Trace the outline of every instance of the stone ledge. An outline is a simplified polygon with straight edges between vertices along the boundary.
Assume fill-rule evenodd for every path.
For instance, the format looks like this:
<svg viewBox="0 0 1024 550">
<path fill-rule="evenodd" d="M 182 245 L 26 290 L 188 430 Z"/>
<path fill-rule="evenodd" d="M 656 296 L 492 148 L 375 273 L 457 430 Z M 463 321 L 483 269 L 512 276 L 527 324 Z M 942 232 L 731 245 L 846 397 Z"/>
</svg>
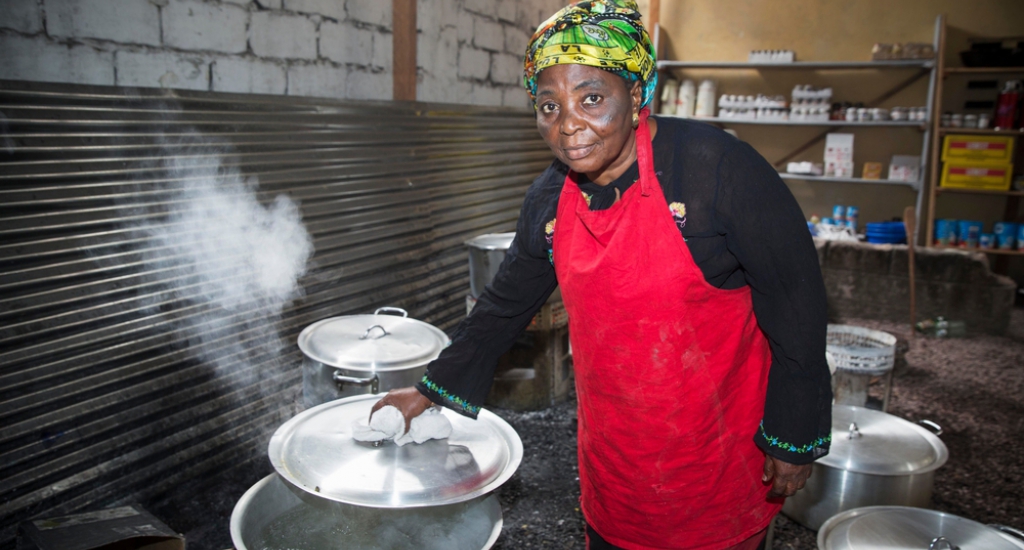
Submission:
<svg viewBox="0 0 1024 550">
<path fill-rule="evenodd" d="M 916 318 L 923 319 L 938 316 L 966 321 L 969 331 L 976 333 L 1004 334 L 1008 326 L 1017 286 L 1011 279 L 991 272 L 986 255 L 981 252 L 916 248 L 915 256 Z M 896 321 L 909 321 L 909 296 L 908 249 L 906 245 L 879 245 L 819 240 L 815 240 L 826 288 L 830 319 L 861 318 Z"/>
</svg>

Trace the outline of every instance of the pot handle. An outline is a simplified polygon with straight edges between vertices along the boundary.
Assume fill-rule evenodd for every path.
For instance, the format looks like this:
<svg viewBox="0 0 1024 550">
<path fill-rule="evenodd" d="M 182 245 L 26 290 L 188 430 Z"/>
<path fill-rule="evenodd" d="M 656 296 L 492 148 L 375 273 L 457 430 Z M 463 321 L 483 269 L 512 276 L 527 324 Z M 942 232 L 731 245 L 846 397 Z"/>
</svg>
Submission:
<svg viewBox="0 0 1024 550">
<path fill-rule="evenodd" d="M 936 436 L 940 436 L 943 432 L 943 429 L 936 423 L 932 421 L 928 420 L 919 420 L 917 423 L 928 428 L 932 430 Z"/>
<path fill-rule="evenodd" d="M 408 314 L 406 310 L 396 307 L 382 307 L 375 310 L 374 315 L 378 315 L 382 312 L 395 312 L 400 313 L 403 318 L 407 318 Z"/>
<path fill-rule="evenodd" d="M 989 528 L 990 527 L 1019 539 L 1024 540 L 1024 533 L 1020 530 L 1004 525 L 998 524 L 989 524 Z"/>
<path fill-rule="evenodd" d="M 375 394 L 379 393 L 379 378 L 376 374 L 370 378 L 360 378 L 342 375 L 338 371 L 334 371 L 332 378 L 340 390 L 343 390 L 342 386 L 349 384 L 359 386 L 370 386 L 371 393 Z"/>
<path fill-rule="evenodd" d="M 939 536 L 932 540 L 927 550 L 960 550 L 960 548 L 952 543 L 947 537 L 943 536 Z"/>
<path fill-rule="evenodd" d="M 358 339 L 365 340 L 369 338 L 370 334 L 373 329 L 380 329 L 381 335 L 373 339 L 377 339 L 381 338 L 390 334 L 380 325 L 373 325 L 367 329 L 365 333 Z"/>
</svg>

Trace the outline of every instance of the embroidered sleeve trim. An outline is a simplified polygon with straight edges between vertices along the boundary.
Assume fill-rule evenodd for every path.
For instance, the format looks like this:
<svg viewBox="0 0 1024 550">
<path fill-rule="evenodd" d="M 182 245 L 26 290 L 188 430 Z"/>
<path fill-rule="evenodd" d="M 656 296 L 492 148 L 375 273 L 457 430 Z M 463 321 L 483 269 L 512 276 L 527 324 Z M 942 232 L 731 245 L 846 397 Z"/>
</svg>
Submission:
<svg viewBox="0 0 1024 550">
<path fill-rule="evenodd" d="M 760 425 L 760 432 L 762 436 L 768 443 L 772 447 L 776 447 L 790 452 L 799 453 L 807 453 L 812 451 L 831 441 L 831 433 L 826 436 L 820 437 L 811 443 L 801 446 L 797 446 L 791 443 L 782 441 L 777 437 L 769 436 L 766 432 L 762 421 Z"/>
<path fill-rule="evenodd" d="M 446 390 L 432 381 L 425 375 L 421 378 L 421 382 L 426 388 L 440 396 L 445 400 L 466 412 L 475 415 L 479 413 L 480 407 L 471 405 L 461 398 L 450 393 Z"/>
</svg>

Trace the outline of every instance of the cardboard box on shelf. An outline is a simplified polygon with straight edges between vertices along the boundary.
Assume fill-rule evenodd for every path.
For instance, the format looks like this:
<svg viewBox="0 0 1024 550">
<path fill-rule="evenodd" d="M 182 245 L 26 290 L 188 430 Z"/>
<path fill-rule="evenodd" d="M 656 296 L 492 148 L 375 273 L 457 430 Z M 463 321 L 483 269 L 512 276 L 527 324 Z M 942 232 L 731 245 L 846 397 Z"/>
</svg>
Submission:
<svg viewBox="0 0 1024 550">
<path fill-rule="evenodd" d="M 921 177 L 920 156 L 908 155 L 894 155 L 890 163 L 888 177 L 889 180 L 914 182 L 919 181 Z"/>
<path fill-rule="evenodd" d="M 125 506 L 81 514 L 45 519 L 25 521 L 20 524 L 17 550 L 186 550 L 185 538 L 152 515 L 136 506 Z"/>
<path fill-rule="evenodd" d="M 986 162 L 996 164 L 1007 164 L 1011 162 L 1014 149 L 1014 138 L 1009 136 L 963 135 L 956 134 L 945 136 L 941 160 L 945 162 L 949 161 Z"/>
<path fill-rule="evenodd" d="M 882 171 L 883 170 L 882 163 L 878 162 L 865 162 L 862 173 L 862 178 L 865 179 L 877 180 L 881 179 Z"/>
<path fill-rule="evenodd" d="M 853 160 L 853 143 L 854 135 L 850 134 L 828 133 L 826 139 L 824 158 L 824 163 L 825 167 L 824 172 L 824 176 L 852 178 L 854 165 Z"/>
<path fill-rule="evenodd" d="M 960 162 L 944 162 L 940 183 L 940 187 L 983 190 L 1002 191 L 1009 190 L 1013 171 L 1012 165 L 1005 164 Z"/>
</svg>

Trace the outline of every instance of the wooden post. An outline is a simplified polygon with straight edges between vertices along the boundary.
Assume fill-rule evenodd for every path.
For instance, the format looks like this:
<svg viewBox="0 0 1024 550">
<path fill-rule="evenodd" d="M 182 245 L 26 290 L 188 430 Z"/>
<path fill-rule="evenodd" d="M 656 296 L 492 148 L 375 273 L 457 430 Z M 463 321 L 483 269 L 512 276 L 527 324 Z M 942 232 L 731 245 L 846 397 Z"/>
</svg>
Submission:
<svg viewBox="0 0 1024 550">
<path fill-rule="evenodd" d="M 393 99 L 397 101 L 415 101 L 417 97 L 417 0 L 392 0 L 393 14 L 393 61 L 392 65 L 393 79 Z"/>
</svg>

